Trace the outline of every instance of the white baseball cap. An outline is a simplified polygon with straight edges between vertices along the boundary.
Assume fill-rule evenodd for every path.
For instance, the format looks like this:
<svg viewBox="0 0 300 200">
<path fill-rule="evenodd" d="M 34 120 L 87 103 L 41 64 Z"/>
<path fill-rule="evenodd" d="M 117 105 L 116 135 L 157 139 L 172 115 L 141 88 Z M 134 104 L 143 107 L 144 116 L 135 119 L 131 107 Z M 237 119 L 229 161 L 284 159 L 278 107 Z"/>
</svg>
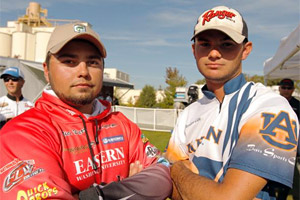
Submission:
<svg viewBox="0 0 300 200">
<path fill-rule="evenodd" d="M 248 30 L 247 25 L 242 16 L 239 12 L 234 9 L 226 7 L 227 6 L 218 6 L 206 11 L 202 14 L 200 15 L 194 28 L 194 34 L 191 40 L 192 40 L 200 33 L 207 30 L 218 30 L 223 32 L 229 36 L 231 38 L 237 43 L 239 44 L 243 42 L 245 38 L 248 38 Z"/>
<path fill-rule="evenodd" d="M 97 47 L 104 59 L 107 56 L 106 51 L 104 46 L 100 39 L 99 35 L 94 31 L 88 23 L 80 22 L 78 23 L 71 23 L 59 26 L 56 27 L 52 33 L 49 40 L 46 51 L 51 53 L 54 54 L 58 53 L 67 43 L 76 38 L 77 39 L 82 39 L 90 41 L 93 44 Z"/>
</svg>

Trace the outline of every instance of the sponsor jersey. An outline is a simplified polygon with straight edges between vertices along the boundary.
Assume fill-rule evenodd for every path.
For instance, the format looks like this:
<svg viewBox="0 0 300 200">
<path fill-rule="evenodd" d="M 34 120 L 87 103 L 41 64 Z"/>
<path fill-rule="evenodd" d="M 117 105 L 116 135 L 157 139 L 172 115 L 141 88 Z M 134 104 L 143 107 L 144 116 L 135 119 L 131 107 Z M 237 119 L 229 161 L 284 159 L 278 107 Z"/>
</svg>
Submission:
<svg viewBox="0 0 300 200">
<path fill-rule="evenodd" d="M 8 94 L 6 96 L 2 96 L 0 99 L 0 121 L 5 121 L 18 115 L 33 107 L 33 104 L 28 100 L 22 96 L 20 97 L 20 101 L 17 102 L 15 98 L 15 97 L 12 96 Z"/>
<path fill-rule="evenodd" d="M 0 160 L 0 179 L 1 189 L 0 193 L 1 199 L 73 199 L 72 195 L 90 187 L 94 183 L 99 184 L 103 182 L 108 183 L 115 181 L 121 180 L 128 177 L 130 164 L 138 160 L 142 163 L 145 168 L 157 162 L 159 151 L 149 141 L 144 138 L 136 124 L 127 119 L 121 112 L 111 112 L 111 108 L 109 103 L 105 101 L 100 101 L 103 108 L 102 112 L 94 116 L 87 117 L 73 108 L 67 105 L 54 96 L 43 91 L 42 97 L 36 103 L 34 108 L 12 119 L 1 129 L 0 136 L 1 155 Z"/>
<path fill-rule="evenodd" d="M 252 173 L 269 180 L 281 183 L 290 187 L 292 186 L 293 175 L 298 138 L 299 128 L 297 117 L 285 99 L 259 83 L 246 82 L 244 76 L 240 75 L 234 79 L 227 82 L 224 87 L 225 96 L 221 104 L 212 92 L 208 91 L 206 87 L 203 88 L 204 97 L 187 107 L 181 114 L 178 119 L 167 148 L 166 157 L 172 162 L 177 160 L 188 159 L 197 167 L 200 175 L 211 179 L 217 182 L 222 182 L 228 168 L 235 168 Z M 261 198 L 264 195 L 268 196 L 267 185 L 257 197 Z"/>
</svg>

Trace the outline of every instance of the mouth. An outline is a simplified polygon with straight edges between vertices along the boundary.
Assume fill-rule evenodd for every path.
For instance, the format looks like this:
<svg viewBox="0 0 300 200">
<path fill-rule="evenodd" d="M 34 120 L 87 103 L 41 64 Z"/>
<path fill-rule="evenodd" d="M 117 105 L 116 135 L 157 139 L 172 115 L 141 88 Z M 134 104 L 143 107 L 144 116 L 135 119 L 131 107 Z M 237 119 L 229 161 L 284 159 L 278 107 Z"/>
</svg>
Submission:
<svg viewBox="0 0 300 200">
<path fill-rule="evenodd" d="M 211 69 L 217 69 L 223 66 L 223 64 L 217 63 L 208 63 L 205 65 Z"/>
<path fill-rule="evenodd" d="M 94 86 L 92 84 L 84 83 L 77 83 L 79 84 L 75 84 L 71 87 L 80 88 L 91 88 Z"/>
</svg>

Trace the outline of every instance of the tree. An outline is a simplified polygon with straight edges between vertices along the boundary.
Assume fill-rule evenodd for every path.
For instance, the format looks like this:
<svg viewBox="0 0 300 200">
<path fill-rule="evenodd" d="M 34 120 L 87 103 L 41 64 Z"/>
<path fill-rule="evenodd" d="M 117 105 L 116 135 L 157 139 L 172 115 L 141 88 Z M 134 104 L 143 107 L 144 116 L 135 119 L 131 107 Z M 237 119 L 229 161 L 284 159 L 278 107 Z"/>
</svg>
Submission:
<svg viewBox="0 0 300 200">
<path fill-rule="evenodd" d="M 145 85 L 140 94 L 139 98 L 136 103 L 136 106 L 139 107 L 151 108 L 155 107 L 156 103 L 156 93 L 154 87 L 149 85 Z"/>
<path fill-rule="evenodd" d="M 158 105 L 163 108 L 172 108 L 174 103 L 174 98 L 176 90 L 176 87 L 185 87 L 187 83 L 186 78 L 183 76 L 179 74 L 179 70 L 177 68 L 167 67 L 166 70 L 166 81 L 165 81 L 168 85 L 164 92 L 165 92 L 163 100 Z"/>
</svg>

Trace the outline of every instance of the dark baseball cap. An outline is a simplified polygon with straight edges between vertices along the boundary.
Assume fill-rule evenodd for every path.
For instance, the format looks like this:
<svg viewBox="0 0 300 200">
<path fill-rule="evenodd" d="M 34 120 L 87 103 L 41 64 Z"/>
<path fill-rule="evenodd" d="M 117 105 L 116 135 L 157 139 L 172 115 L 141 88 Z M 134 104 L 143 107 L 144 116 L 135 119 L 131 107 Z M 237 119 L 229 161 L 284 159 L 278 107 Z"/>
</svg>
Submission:
<svg viewBox="0 0 300 200">
<path fill-rule="evenodd" d="M 281 86 L 287 86 L 294 87 L 294 81 L 290 79 L 286 78 L 287 79 L 282 79 L 279 84 Z"/>
</svg>

